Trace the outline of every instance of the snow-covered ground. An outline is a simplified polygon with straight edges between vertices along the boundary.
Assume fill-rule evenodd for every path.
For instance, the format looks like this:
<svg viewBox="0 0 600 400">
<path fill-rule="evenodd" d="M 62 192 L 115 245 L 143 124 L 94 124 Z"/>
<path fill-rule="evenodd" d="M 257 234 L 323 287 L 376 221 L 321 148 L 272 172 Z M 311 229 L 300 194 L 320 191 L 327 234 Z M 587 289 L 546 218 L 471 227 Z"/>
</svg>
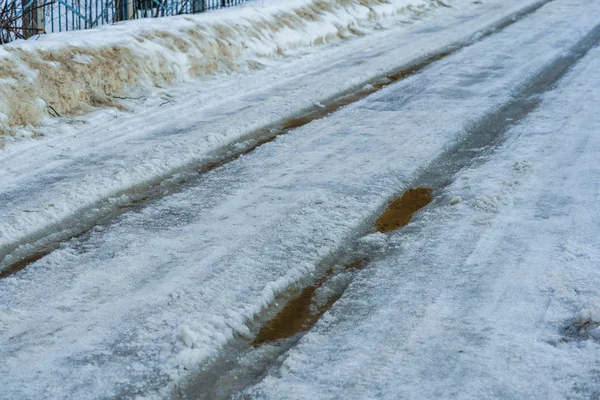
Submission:
<svg viewBox="0 0 600 400">
<path fill-rule="evenodd" d="M 445 199 L 460 197 L 463 201 L 453 206 L 446 201 L 421 213 L 409 230 L 389 235 L 387 255 L 363 270 L 328 314 L 287 354 L 283 365 L 250 391 L 251 397 L 280 399 L 335 398 L 436 399 L 594 399 L 600 394 L 600 267 L 600 115 L 600 48 L 595 48 L 543 101 L 541 107 L 521 124 L 507 132 L 507 143 L 474 167 L 460 173 L 444 194 Z"/>
<path fill-rule="evenodd" d="M 267 65 L 261 70 L 235 74 L 155 91 L 137 101 L 125 102 L 132 112 L 103 109 L 80 119 L 62 119 L 43 129 L 46 137 L 9 144 L 0 153 L 0 259 L 0 269 L 31 249 L 27 246 L 6 258 L 17 247 L 51 235 L 50 240 L 69 236 L 130 201 L 127 195 L 132 189 L 149 186 L 188 168 L 196 168 L 225 146 L 234 143 L 252 131 L 285 119 L 343 92 L 352 89 L 418 58 L 479 37 L 481 32 L 510 15 L 538 2 L 515 0 L 475 4 L 460 0 L 461 7 L 440 9 L 422 21 L 409 20 L 413 25 L 402 24 L 333 46 L 328 46 L 278 61 L 262 59 Z"/>
<path fill-rule="evenodd" d="M 13 276 L 0 280 L 0 398 L 93 398 L 168 395 L 181 379 L 197 372 L 233 338 L 251 334 L 246 323 L 291 284 L 314 273 L 321 261 L 336 254 L 370 229 L 370 225 L 389 200 L 413 183 L 428 165 L 505 106 L 536 89 L 531 86 L 541 74 L 550 78 L 557 62 L 585 49 L 578 45 L 599 23 L 600 4 L 584 0 L 555 0 L 524 19 L 359 102 L 294 131 L 200 177 L 194 186 L 154 202 L 70 242 Z M 598 345 L 593 338 L 599 310 L 598 239 L 600 188 L 598 177 L 598 70 L 600 55 L 596 48 L 545 100 L 535 114 L 509 131 L 507 144 L 460 175 L 445 191 L 443 198 L 419 216 L 408 232 L 389 235 L 387 255 L 362 271 L 343 297 L 286 357 L 283 365 L 247 393 L 256 398 L 398 398 L 482 398 L 587 398 L 597 392 Z M 125 186 L 135 179 L 124 170 L 150 154 L 166 165 L 189 145 L 189 159 L 200 156 L 220 119 L 236 115 L 230 126 L 251 126 L 258 102 L 266 111 L 285 101 L 284 96 L 274 97 L 275 84 L 256 96 L 222 99 L 223 113 L 216 106 L 196 114 L 195 130 L 188 130 L 192 117 L 169 132 L 167 124 L 105 138 L 84 133 L 68 140 L 61 134 L 6 150 L 52 144 L 49 166 L 30 173 L 22 156 L 12 152 L 14 175 L 3 199 L 30 197 L 31 201 L 77 204 L 70 191 L 86 191 L 79 184 L 106 171 Z M 448 10 L 435 21 L 386 31 L 298 59 L 296 66 L 305 65 L 303 80 L 292 78 L 300 70 L 276 63 L 291 93 L 323 93 L 343 71 L 357 65 L 371 72 L 371 60 L 391 66 L 476 32 L 497 19 L 499 13 L 524 7 L 521 2 L 503 2 L 494 6 L 475 5 L 467 10 Z M 591 331 L 577 337 L 572 328 L 578 319 Z M 326 68 L 324 60 L 338 52 L 340 66 Z M 462 197 L 458 204 L 450 207 L 441 200 Z M 90 143 L 88 163 L 84 164 L 85 144 Z M 33 211 L 30 225 L 41 224 Z M 235 75 L 223 81 L 235 83 Z"/>
</svg>

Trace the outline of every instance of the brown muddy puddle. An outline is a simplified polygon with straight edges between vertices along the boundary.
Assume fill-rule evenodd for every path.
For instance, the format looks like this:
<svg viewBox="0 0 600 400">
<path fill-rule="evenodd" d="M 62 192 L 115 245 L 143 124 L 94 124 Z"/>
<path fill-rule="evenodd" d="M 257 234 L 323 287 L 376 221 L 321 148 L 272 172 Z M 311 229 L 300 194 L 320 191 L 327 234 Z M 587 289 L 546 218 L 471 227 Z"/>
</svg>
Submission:
<svg viewBox="0 0 600 400">
<path fill-rule="evenodd" d="M 304 289 L 301 293 L 289 300 L 280 311 L 275 314 L 270 320 L 263 324 L 252 344 L 253 347 L 258 347 L 265 343 L 275 342 L 282 339 L 286 339 L 311 329 L 326 311 L 338 300 L 342 293 L 335 292 L 329 297 L 324 305 L 319 306 L 316 297 L 316 291 L 324 286 L 335 276 L 334 268 L 330 268 L 325 276 Z M 415 213 L 430 203 L 432 199 L 432 188 L 417 188 L 405 191 L 401 197 L 391 202 L 381 216 L 376 220 L 375 225 L 378 232 L 389 232 L 400 228 L 408 224 Z M 355 271 L 363 268 L 366 263 L 358 258 L 343 267 L 345 271 Z"/>
<path fill-rule="evenodd" d="M 252 347 L 258 347 L 263 344 L 293 337 L 299 333 L 307 331 L 312 328 L 324 313 L 338 300 L 341 295 L 340 291 L 332 291 L 323 304 L 319 305 L 317 298 L 317 291 L 327 285 L 337 275 L 332 266 L 327 272 L 325 276 L 317 280 L 310 286 L 303 289 L 301 293 L 286 302 L 283 308 L 269 320 L 261 326 L 259 332 L 252 343 Z M 365 264 L 358 258 L 352 262 L 347 264 L 343 268 L 344 271 L 355 271 L 361 269 Z"/>
<path fill-rule="evenodd" d="M 432 198 L 432 189 L 428 188 L 417 188 L 406 190 L 401 197 L 393 201 L 384 212 L 376 221 L 375 224 L 377 231 L 383 233 L 395 230 L 408 224 L 415 213 L 430 203 Z"/>
<path fill-rule="evenodd" d="M 314 307 L 313 297 L 318 286 L 314 285 L 304 289 L 299 296 L 287 302 L 285 306 L 270 320 L 262 326 L 258 334 L 252 343 L 252 346 L 257 347 L 267 342 L 272 342 L 281 339 L 289 338 L 300 332 L 307 330 L 315 323 L 319 316 L 319 310 Z"/>
<path fill-rule="evenodd" d="M 319 306 L 316 298 L 317 290 L 323 287 L 334 275 L 333 269 L 329 268 L 326 276 L 318 280 L 312 285 L 305 288 L 300 294 L 288 301 L 281 310 L 265 323 L 261 327 L 257 335 L 252 343 L 252 347 L 258 347 L 265 343 L 274 342 L 283 339 L 291 338 L 299 333 L 307 331 L 313 327 L 320 318 L 339 298 L 341 294 L 335 293 L 328 297 L 324 305 Z M 350 265 L 345 266 L 346 270 L 358 268 L 362 265 L 358 260 Z"/>
</svg>

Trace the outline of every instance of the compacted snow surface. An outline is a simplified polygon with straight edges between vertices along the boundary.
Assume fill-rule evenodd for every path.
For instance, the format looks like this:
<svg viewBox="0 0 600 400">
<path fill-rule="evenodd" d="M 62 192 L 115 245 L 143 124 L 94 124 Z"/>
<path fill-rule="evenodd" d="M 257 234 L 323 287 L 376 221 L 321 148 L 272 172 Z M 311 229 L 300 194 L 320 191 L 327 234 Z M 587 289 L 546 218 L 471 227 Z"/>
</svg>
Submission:
<svg viewBox="0 0 600 400">
<path fill-rule="evenodd" d="M 371 225 L 388 202 L 415 183 L 453 149 L 474 155 L 468 167 L 446 178 L 447 186 L 434 187 L 436 199 L 403 230 L 375 237 L 383 250 L 360 272 L 331 310 L 242 395 L 251 398 L 467 398 L 592 398 L 600 393 L 598 376 L 600 308 L 600 163 L 600 114 L 600 50 L 590 47 L 589 38 L 599 38 L 600 3 L 587 0 L 556 0 L 509 26 L 360 101 L 291 132 L 201 176 L 177 193 L 155 200 L 77 238 L 0 282 L 0 398 L 101 398 L 170 397 L 181 381 L 197 372 L 233 338 L 251 335 L 246 322 L 272 303 L 279 292 L 315 272 L 320 262 L 346 250 L 356 239 L 373 232 Z M 167 124 L 141 132 L 108 135 L 109 141 L 87 134 L 71 140 L 57 134 L 38 143 L 59 146 L 63 159 L 51 149 L 46 170 L 26 155 L 37 145 L 18 144 L 5 150 L 15 172 L 1 197 L 17 209 L 24 198 L 34 207 L 54 201 L 48 208 L 68 209 L 77 200 L 97 201 L 107 193 L 90 176 L 125 187 L 173 169 L 188 146 L 190 159 L 236 135 L 219 134 L 228 124 L 253 125 L 243 116 L 257 114 L 255 103 L 266 113 L 277 113 L 286 95 L 273 99 L 271 89 L 238 97 L 220 114 L 197 114 L 197 127 L 188 129 L 193 118 L 167 134 Z M 344 87 L 332 79 L 351 64 L 371 68 L 369 61 L 406 63 L 400 52 L 427 53 L 473 35 L 498 19 L 524 7 L 521 1 L 441 12 L 436 23 L 425 21 L 411 29 L 395 28 L 271 67 L 282 70 L 305 63 L 306 82 L 289 76 L 281 85 L 299 93 L 332 93 Z M 539 96 L 534 87 L 552 77 L 560 62 L 586 54 L 570 71 L 538 99 L 540 105 L 518 121 L 493 119 L 517 99 Z M 31 232 L 3 205 L 1 222 L 13 241 L 59 219 L 53 211 L 31 219 Z M 514 125 L 479 149 L 458 146 L 491 125 Z M 154 172 L 133 165 L 154 153 Z M 324 60 L 335 53 L 342 57 L 338 67 L 325 68 Z M 308 60 L 323 66 L 311 75 Z M 265 80 L 269 70 L 252 73 Z M 73 162 L 66 147 L 72 140 Z"/>
</svg>

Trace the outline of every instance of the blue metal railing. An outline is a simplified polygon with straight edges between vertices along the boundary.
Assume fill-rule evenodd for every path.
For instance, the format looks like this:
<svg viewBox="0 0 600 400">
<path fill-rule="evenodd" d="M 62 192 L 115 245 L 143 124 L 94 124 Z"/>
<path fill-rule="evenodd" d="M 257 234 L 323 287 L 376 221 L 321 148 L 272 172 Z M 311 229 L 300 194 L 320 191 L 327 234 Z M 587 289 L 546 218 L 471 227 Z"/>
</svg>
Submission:
<svg viewBox="0 0 600 400">
<path fill-rule="evenodd" d="M 125 20 L 147 18 L 161 17 L 202 12 L 241 4 L 245 0 L 0 0 L 0 45 L 19 38 L 27 38 L 38 34 L 86 29 Z"/>
</svg>

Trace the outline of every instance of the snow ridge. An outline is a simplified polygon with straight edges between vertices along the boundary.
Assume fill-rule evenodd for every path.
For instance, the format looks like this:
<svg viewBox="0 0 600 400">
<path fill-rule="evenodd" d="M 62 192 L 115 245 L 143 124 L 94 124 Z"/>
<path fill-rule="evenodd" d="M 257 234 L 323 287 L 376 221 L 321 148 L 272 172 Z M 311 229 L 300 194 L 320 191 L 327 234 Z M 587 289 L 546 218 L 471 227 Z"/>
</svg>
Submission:
<svg viewBox="0 0 600 400">
<path fill-rule="evenodd" d="M 201 15 L 176 17 L 158 20 L 138 20 L 92 30 L 49 35 L 34 41 L 20 41 L 0 48 L 0 147 L 3 135 L 36 134 L 35 126 L 41 124 L 44 117 L 75 115 L 93 107 L 115 105 L 123 96 L 134 96 L 146 89 L 160 87 L 217 72 L 233 72 L 243 68 L 260 68 L 260 59 L 277 56 L 293 50 L 327 43 L 354 35 L 360 35 L 395 17 L 409 19 L 431 9 L 448 5 L 438 0 L 296 0 L 282 4 L 246 7 Z"/>
</svg>

